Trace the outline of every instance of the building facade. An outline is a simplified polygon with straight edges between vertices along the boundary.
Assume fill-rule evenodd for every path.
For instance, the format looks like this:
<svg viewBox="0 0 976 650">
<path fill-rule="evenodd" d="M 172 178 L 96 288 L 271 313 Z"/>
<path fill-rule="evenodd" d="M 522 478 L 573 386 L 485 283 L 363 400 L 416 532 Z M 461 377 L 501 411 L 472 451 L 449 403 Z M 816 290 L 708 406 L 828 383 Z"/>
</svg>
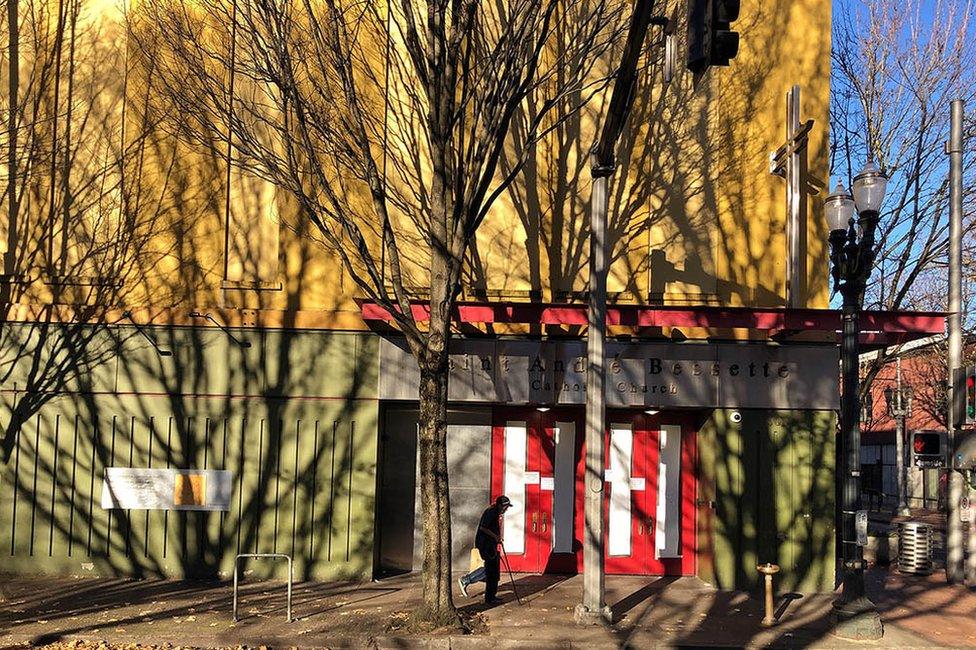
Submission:
<svg viewBox="0 0 976 650">
<path fill-rule="evenodd" d="M 84 4 L 73 20 L 86 29 L 46 33 L 87 54 L 39 90 L 24 84 L 19 102 L 30 115 L 19 126 L 6 209 L 2 397 L 4 460 L 0 490 L 0 547 L 4 571 L 82 575 L 226 576 L 239 552 L 284 552 L 293 556 L 301 579 L 365 578 L 418 569 L 417 371 L 387 315 L 362 296 L 336 250 L 313 237 L 285 192 L 219 158 L 153 127 L 154 76 L 144 31 L 98 3 Z M 834 483 L 838 315 L 828 310 L 827 229 L 815 193 L 826 186 L 830 51 L 830 3 L 743 1 L 740 52 L 733 64 L 696 80 L 679 65 L 675 79 L 665 84 L 653 49 L 620 156 L 622 164 L 612 203 L 610 408 L 606 425 L 607 565 L 609 573 L 695 575 L 724 589 L 757 585 L 756 563 L 780 563 L 784 590 L 832 589 L 835 575 Z M 572 572 L 581 568 L 584 314 L 588 185 L 587 151 L 605 103 L 598 95 L 568 127 L 549 132 L 517 183 L 497 199 L 476 238 L 452 342 L 449 443 L 455 566 L 466 568 L 477 515 L 496 494 L 506 493 L 517 506 L 505 521 L 505 545 L 515 571 Z M 769 159 L 788 139 L 795 144 L 799 196 L 811 196 L 790 210 L 782 171 Z M 21 45 L 21 76 L 48 69 L 63 50 L 44 40 Z M 417 241 L 406 274 L 424 286 L 424 241 Z M 787 98 L 792 88 L 803 118 L 814 121 L 801 144 Z M 893 326 L 880 314 L 866 327 L 880 342 Z M 23 159 L 26 142 L 50 154 L 36 165 Z M 685 3 L 666 6 L 680 21 Z"/>
<path fill-rule="evenodd" d="M 903 393 L 903 405 L 906 410 L 902 431 L 902 450 L 905 469 L 905 494 L 908 507 L 942 511 L 946 508 L 949 453 L 947 422 L 949 404 L 946 381 L 947 345 L 945 337 L 938 336 L 898 347 L 880 368 L 871 354 L 861 359 L 864 370 L 877 368 L 873 375 L 869 396 L 863 409 L 862 428 L 862 471 L 865 499 L 873 508 L 894 510 L 897 506 L 898 494 L 897 479 L 898 423 L 891 413 L 888 402 L 889 396 L 900 388 Z M 929 432 L 938 434 L 944 458 L 940 466 L 919 466 L 915 461 L 913 446 L 914 433 Z M 966 341 L 963 350 L 964 363 L 969 364 L 974 357 L 973 341 Z"/>
</svg>

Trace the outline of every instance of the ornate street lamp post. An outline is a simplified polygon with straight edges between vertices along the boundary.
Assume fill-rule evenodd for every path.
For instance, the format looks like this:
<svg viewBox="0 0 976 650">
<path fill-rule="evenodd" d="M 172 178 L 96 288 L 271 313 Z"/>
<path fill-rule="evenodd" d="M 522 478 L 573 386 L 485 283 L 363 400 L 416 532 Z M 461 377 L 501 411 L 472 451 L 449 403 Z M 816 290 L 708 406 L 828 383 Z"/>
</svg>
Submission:
<svg viewBox="0 0 976 650">
<path fill-rule="evenodd" d="M 842 385 L 839 446 L 841 450 L 839 471 L 842 477 L 841 507 L 841 553 L 843 560 L 843 581 L 842 594 L 834 604 L 836 622 L 835 634 L 847 638 L 878 639 L 882 633 L 880 618 L 874 605 L 865 594 L 863 549 L 857 542 L 855 517 L 861 506 L 860 453 L 860 410 L 858 364 L 859 356 L 859 313 L 875 256 L 875 235 L 879 219 L 879 212 L 888 180 L 871 161 L 853 180 L 853 198 L 840 183 L 825 202 L 826 215 L 830 229 L 831 263 L 834 286 L 843 298 L 841 363 Z"/>
</svg>

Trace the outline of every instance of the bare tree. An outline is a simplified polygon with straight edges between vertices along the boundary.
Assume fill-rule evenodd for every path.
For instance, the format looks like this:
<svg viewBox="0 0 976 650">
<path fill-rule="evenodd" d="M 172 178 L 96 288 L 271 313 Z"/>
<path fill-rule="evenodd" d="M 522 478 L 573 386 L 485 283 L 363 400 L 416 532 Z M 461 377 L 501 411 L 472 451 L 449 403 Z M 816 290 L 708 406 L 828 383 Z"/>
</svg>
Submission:
<svg viewBox="0 0 976 650">
<path fill-rule="evenodd" d="M 623 3 L 593 0 L 482 2 L 467 0 L 385 3 L 334 0 L 289 2 L 147 0 L 131 29 L 144 53 L 151 52 L 161 90 L 159 108 L 182 139 L 201 147 L 215 148 L 229 166 L 270 182 L 295 205 L 292 216 L 281 217 L 298 232 L 308 230 L 341 258 L 345 272 L 365 296 L 387 310 L 403 333 L 420 369 L 420 468 L 423 511 L 423 619 L 457 621 L 451 593 L 450 530 L 446 444 L 448 353 L 453 305 L 462 288 L 464 261 L 477 231 L 497 199 L 518 177 L 530 146 L 604 87 L 609 74 L 598 64 L 623 29 Z M 416 316 L 410 300 L 418 294 L 430 299 L 426 323 Z M 522 121 L 517 141 L 509 134 L 516 115 Z M 574 29 L 556 30 L 569 19 Z"/>
<path fill-rule="evenodd" d="M 130 60 L 126 54 L 124 23 L 86 0 L 63 0 L 53 3 L 35 0 L 8 5 L 7 46 L 0 51 L 0 76 L 7 76 L 9 92 L 0 101 L 0 110 L 8 116 L 7 128 L 0 136 L 6 156 L 5 274 L 0 289 L 0 380 L 12 395 L 4 400 L 3 462 L 9 460 L 22 425 L 56 394 L 76 384 L 117 351 L 118 342 L 105 334 L 111 321 L 118 321 L 124 305 L 145 289 L 146 272 L 165 252 L 147 244 L 158 235 L 160 182 L 149 189 L 140 179 L 154 125 L 132 116 L 145 115 L 128 96 Z"/>
<path fill-rule="evenodd" d="M 926 349 L 912 360 L 912 369 L 917 376 L 911 386 L 913 393 L 913 408 L 942 427 L 948 430 L 948 415 L 950 406 L 947 397 L 946 380 L 949 375 L 947 363 L 947 342 L 943 340 Z M 964 363 L 971 363 L 973 359 L 973 348 L 964 350 Z"/>
<path fill-rule="evenodd" d="M 878 309 L 945 309 L 948 244 L 948 162 L 943 148 L 949 133 L 949 104 L 952 99 L 965 99 L 971 107 L 976 96 L 976 43 L 971 0 L 902 1 L 882 0 L 859 2 L 835 15 L 832 58 L 834 74 L 831 108 L 831 174 L 845 179 L 847 186 L 866 159 L 874 159 L 890 179 L 878 233 L 876 268 L 865 294 L 866 306 Z M 970 266 L 964 276 L 972 287 L 973 237 L 976 220 L 969 218 L 963 225 L 965 254 Z M 871 381 L 893 352 L 887 349 L 866 367 L 862 393 L 870 390 Z M 970 174 L 976 159 L 969 157 L 965 173 Z M 971 205 L 975 197 L 971 192 L 964 199 Z"/>
</svg>

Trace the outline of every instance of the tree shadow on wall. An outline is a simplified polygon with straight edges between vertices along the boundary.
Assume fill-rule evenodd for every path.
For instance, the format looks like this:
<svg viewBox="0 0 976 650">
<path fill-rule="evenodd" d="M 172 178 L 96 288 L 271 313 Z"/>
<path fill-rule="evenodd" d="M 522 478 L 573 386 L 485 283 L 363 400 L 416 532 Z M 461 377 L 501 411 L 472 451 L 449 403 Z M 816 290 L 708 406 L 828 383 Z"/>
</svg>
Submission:
<svg viewBox="0 0 976 650">
<path fill-rule="evenodd" d="M 757 188 L 757 176 L 769 175 L 765 151 L 755 154 L 756 116 L 764 113 L 774 72 L 762 64 L 768 57 L 752 62 L 735 62 L 734 89 L 713 73 L 694 87 L 690 74 L 679 73 L 669 84 L 663 83 L 659 29 L 652 26 L 647 50 L 628 125 L 617 147 L 618 168 L 611 190 L 608 231 L 611 252 L 609 286 L 610 300 L 682 304 L 758 304 L 774 306 L 784 303 L 783 287 L 776 284 L 775 264 L 786 256 L 783 228 L 768 228 L 769 218 L 755 219 L 753 205 L 771 199 Z M 470 256 L 464 296 L 481 300 L 497 298 L 543 301 L 579 301 L 588 286 L 589 189 L 591 182 L 588 153 L 595 126 L 605 115 L 606 105 L 594 100 L 579 110 L 580 95 L 568 97 L 558 111 L 552 129 L 535 142 L 525 140 L 534 116 L 531 101 L 515 116 L 512 145 L 502 163 L 506 173 L 521 166 L 521 173 L 487 221 Z M 762 35 L 776 32 L 767 23 L 788 21 L 789 10 L 765 5 L 736 28 L 751 38 L 754 24 L 764 24 Z M 598 74 L 609 75 L 620 53 L 609 53 L 600 60 Z M 783 32 L 767 37 L 770 52 L 779 48 Z M 521 228 L 511 228 L 503 213 L 513 212 Z M 665 9 L 683 16 L 678 3 Z M 806 97 L 807 104 L 821 99 Z"/>
<path fill-rule="evenodd" d="M 31 81 L 21 98 L 23 151 L 52 151 L 55 159 L 20 161 L 16 276 L 3 284 L 0 340 L 4 424 L 0 539 L 11 570 L 108 576 L 227 577 L 237 552 L 284 552 L 295 556 L 297 579 L 364 576 L 371 566 L 375 446 L 375 348 L 364 334 L 326 335 L 299 321 L 312 285 L 331 272 L 318 244 L 307 232 L 280 224 L 296 208 L 278 196 L 270 240 L 229 237 L 229 251 L 244 277 L 259 277 L 261 267 L 286 265 L 288 278 L 282 283 L 223 283 L 227 185 L 225 161 L 181 144 L 158 128 L 146 107 L 154 99 L 153 64 L 125 46 L 123 26 L 98 23 L 97 27 L 55 33 L 65 51 L 74 46 L 92 72 L 125 60 L 123 75 L 103 74 L 94 85 L 79 84 L 51 105 L 53 42 L 22 40 L 21 62 Z M 228 469 L 235 481 L 229 510 L 220 512 L 102 509 L 101 502 L 104 468 Z M 265 188 L 252 184 L 242 190 L 240 224 L 268 222 Z M 257 575 L 282 575 L 284 567 L 255 563 Z M 286 254 L 274 261 L 260 247 L 271 242 Z M 52 32 L 33 30 L 30 38 L 51 37 Z M 37 5 L 31 21 L 47 16 Z"/>
<path fill-rule="evenodd" d="M 26 566 L 42 561 L 33 557 L 43 549 L 47 570 L 73 571 L 86 564 L 94 575 L 201 577 L 228 576 L 237 552 L 285 552 L 295 557 L 297 579 L 363 576 L 371 565 L 371 534 L 375 452 L 375 349 L 368 337 L 356 333 L 327 335 L 295 329 L 303 286 L 288 294 L 282 322 L 266 327 L 199 327 L 161 309 L 171 322 L 139 326 L 93 325 L 111 354 L 76 377 L 37 406 L 29 425 L 7 430 L 14 440 L 12 462 L 5 467 L 5 481 L 13 485 L 13 498 L 2 505 L 13 563 Z M 221 512 L 101 509 L 102 473 L 108 467 L 230 470 L 235 483 L 228 510 Z M 254 564 L 258 575 L 283 575 L 284 566 Z M 235 310 L 207 311 L 219 323 L 229 322 Z M 185 268 L 201 267 L 203 260 L 186 257 L 179 261 Z M 186 246 L 187 257 L 200 247 Z M 182 281 L 172 291 L 186 289 Z"/>
</svg>

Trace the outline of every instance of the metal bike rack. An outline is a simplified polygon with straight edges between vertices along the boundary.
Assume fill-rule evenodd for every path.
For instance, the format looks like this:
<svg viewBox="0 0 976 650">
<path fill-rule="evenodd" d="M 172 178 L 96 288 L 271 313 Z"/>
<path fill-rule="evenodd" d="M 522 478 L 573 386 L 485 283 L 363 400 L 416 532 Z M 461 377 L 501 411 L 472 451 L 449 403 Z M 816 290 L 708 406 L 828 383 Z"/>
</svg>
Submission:
<svg viewBox="0 0 976 650">
<path fill-rule="evenodd" d="M 276 559 L 283 558 L 287 560 L 288 564 L 287 599 L 287 622 L 292 622 L 292 584 L 293 580 L 292 567 L 292 557 L 286 554 L 276 553 L 255 553 L 251 554 L 240 554 L 235 557 L 233 581 L 233 620 L 235 623 L 238 619 L 237 613 L 238 607 L 238 584 L 239 586 L 238 571 L 239 561 L 243 558 L 267 558 Z"/>
</svg>

